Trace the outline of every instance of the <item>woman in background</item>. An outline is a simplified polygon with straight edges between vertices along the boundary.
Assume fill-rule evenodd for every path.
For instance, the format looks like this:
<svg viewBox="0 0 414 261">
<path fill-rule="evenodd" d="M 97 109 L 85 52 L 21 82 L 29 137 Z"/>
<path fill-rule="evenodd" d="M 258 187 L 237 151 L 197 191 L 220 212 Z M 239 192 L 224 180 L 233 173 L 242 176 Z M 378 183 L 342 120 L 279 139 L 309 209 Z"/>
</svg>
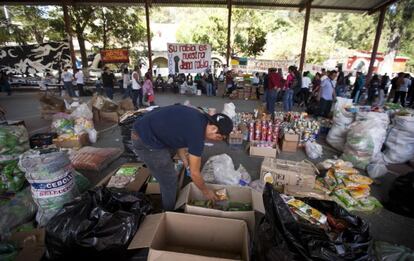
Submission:
<svg viewBox="0 0 414 261">
<path fill-rule="evenodd" d="M 143 86 L 143 90 L 144 96 L 146 100 L 149 104 L 151 106 L 155 105 L 154 101 L 155 101 L 154 93 L 154 89 L 150 73 L 146 73 L 145 76 L 145 80 Z"/>
</svg>

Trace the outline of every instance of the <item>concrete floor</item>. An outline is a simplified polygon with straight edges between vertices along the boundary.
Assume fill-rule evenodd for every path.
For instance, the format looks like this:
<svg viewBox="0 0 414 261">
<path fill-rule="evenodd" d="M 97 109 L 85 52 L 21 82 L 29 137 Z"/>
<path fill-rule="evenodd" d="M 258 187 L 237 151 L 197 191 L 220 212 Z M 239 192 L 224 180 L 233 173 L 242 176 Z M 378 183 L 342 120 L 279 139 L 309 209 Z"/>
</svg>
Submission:
<svg viewBox="0 0 414 261">
<path fill-rule="evenodd" d="M 384 209 L 382 209 L 374 213 L 356 213 L 367 219 L 371 226 L 371 231 L 374 239 L 407 246 L 414 249 L 414 240 L 412 234 L 414 230 L 414 219 L 401 216 Z M 38 94 L 34 92 L 16 92 L 11 96 L 5 96 L 0 92 L 0 106 L 7 110 L 7 118 L 10 120 L 24 120 L 30 133 L 46 131 L 50 125 L 50 121 L 40 119 L 39 104 L 37 98 Z M 236 111 L 251 111 L 255 108 L 260 105 L 259 101 L 230 100 L 219 97 L 189 96 L 168 93 L 164 94 L 160 94 L 156 93 L 156 104 L 164 106 L 176 103 L 182 103 L 187 100 L 192 104 L 196 106 L 217 108 L 217 111 L 221 111 L 225 102 L 233 102 L 236 106 Z M 251 157 L 243 150 L 230 149 L 225 143 L 215 143 L 212 147 L 206 146 L 203 157 L 204 163 L 210 156 L 225 153 L 231 156 L 237 168 L 240 163 L 245 167 L 252 177 L 253 180 L 258 178 L 261 164 L 263 158 L 257 157 Z M 395 174 L 388 173 L 385 177 L 379 178 L 377 184 L 372 185 L 372 194 L 381 201 L 386 201 L 389 189 L 393 181 L 398 176 L 414 170 L 409 165 L 395 165 L 388 168 Z M 109 126 L 98 126 L 99 136 L 97 147 L 123 147 L 118 126 Z M 125 161 L 126 159 L 120 158 L 109 166 L 106 170 L 100 173 L 83 173 L 95 184 L 101 179 Z M 278 157 L 282 159 L 287 159 L 299 161 L 305 159 L 306 156 L 302 149 L 295 153 L 281 153 Z M 324 158 L 331 158 L 335 155 L 340 155 L 337 151 L 326 145 L 323 137 L 318 141 L 323 145 L 324 151 Z M 120 94 L 115 94 L 115 100 L 120 100 Z"/>
</svg>

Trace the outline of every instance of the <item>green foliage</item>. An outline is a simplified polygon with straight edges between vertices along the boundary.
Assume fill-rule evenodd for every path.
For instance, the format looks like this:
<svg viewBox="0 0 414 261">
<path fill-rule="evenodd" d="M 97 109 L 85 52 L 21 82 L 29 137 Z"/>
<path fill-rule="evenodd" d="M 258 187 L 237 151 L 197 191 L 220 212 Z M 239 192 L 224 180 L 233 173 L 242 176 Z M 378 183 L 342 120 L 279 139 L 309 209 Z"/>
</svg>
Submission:
<svg viewBox="0 0 414 261">
<path fill-rule="evenodd" d="M 117 7 L 103 7 L 105 8 L 100 8 L 95 11 L 96 18 L 90 25 L 91 31 L 89 38 L 94 41 L 102 42 L 104 47 L 110 48 L 117 47 L 131 47 L 137 43 L 145 39 L 146 30 L 141 20 L 140 15 L 142 13 L 142 9 L 137 8 Z"/>
</svg>

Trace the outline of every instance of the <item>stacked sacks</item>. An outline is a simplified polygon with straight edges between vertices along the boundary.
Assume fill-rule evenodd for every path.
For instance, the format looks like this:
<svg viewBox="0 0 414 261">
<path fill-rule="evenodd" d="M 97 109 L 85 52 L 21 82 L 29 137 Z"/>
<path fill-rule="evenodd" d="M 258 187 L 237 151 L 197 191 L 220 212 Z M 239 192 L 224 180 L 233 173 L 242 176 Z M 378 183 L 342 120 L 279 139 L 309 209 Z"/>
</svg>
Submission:
<svg viewBox="0 0 414 261">
<path fill-rule="evenodd" d="M 385 148 L 383 156 L 384 161 L 388 164 L 403 163 L 408 161 L 414 158 L 414 114 L 402 113 L 404 114 L 396 114 L 393 120 L 393 124 L 390 131 L 387 139 L 385 143 Z"/>
<path fill-rule="evenodd" d="M 389 119 L 387 113 L 367 112 L 358 112 L 356 116 L 356 121 L 350 125 L 350 129 L 347 135 L 344 151 L 341 157 L 343 160 L 352 162 L 354 166 L 360 169 L 365 169 L 368 165 L 380 152 L 386 137 L 387 128 L 389 124 Z"/>
<path fill-rule="evenodd" d="M 347 111 L 346 108 L 352 106 L 352 99 L 347 99 L 338 97 L 334 109 L 333 123 L 332 127 L 329 132 L 326 139 L 328 143 L 334 148 L 340 151 L 343 151 L 346 140 L 346 136 L 350 126 L 354 120 L 355 114 L 351 111 Z"/>
</svg>

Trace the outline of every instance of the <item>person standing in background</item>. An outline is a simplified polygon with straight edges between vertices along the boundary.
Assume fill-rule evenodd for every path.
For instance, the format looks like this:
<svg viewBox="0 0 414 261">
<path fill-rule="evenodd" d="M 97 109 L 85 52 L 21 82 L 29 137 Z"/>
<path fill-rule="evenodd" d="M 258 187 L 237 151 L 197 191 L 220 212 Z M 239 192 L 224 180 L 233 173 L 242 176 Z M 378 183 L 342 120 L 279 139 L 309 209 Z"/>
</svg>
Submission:
<svg viewBox="0 0 414 261">
<path fill-rule="evenodd" d="M 207 87 L 206 86 L 207 96 L 212 96 L 213 94 L 213 86 L 214 82 L 212 74 L 210 71 L 211 70 L 208 70 L 205 75 L 205 79 Z"/>
<path fill-rule="evenodd" d="M 305 107 L 308 107 L 309 92 L 309 89 L 312 83 L 310 78 L 309 76 L 309 72 L 307 71 L 305 72 L 304 73 L 302 79 L 302 87 L 300 91 L 300 102 L 299 106 L 302 107 L 305 105 Z"/>
<path fill-rule="evenodd" d="M 378 96 L 378 101 L 377 106 L 383 106 L 385 101 L 385 97 L 387 85 L 388 85 L 389 79 L 386 73 L 385 75 L 381 77 L 380 86 L 379 85 Z"/>
<path fill-rule="evenodd" d="M 9 81 L 8 76 L 5 71 L 4 73 L 3 71 L 1 72 L 0 73 L 0 91 L 1 91 L 7 92 L 7 95 L 10 96 L 11 94 L 11 87 Z"/>
<path fill-rule="evenodd" d="M 368 93 L 368 104 L 371 105 L 373 104 L 375 97 L 379 91 L 380 85 L 381 85 L 379 77 L 376 73 L 372 78 L 369 84 Z"/>
<path fill-rule="evenodd" d="M 254 75 L 254 76 L 252 80 L 252 84 L 255 89 L 256 95 L 257 100 L 260 100 L 260 96 L 259 89 L 260 79 L 259 74 L 257 71 Z"/>
<path fill-rule="evenodd" d="M 68 71 L 68 70 L 72 67 L 68 66 L 67 67 L 66 66 L 62 75 L 63 80 L 64 88 L 70 97 L 74 97 L 76 96 L 74 90 L 73 91 L 73 86 L 72 81 L 73 83 L 74 78 L 72 73 Z"/>
<path fill-rule="evenodd" d="M 333 101 L 336 97 L 335 86 L 336 88 L 336 82 L 335 80 L 337 76 L 337 72 L 334 70 L 329 72 L 328 77 L 323 81 L 322 81 L 320 90 L 319 95 L 319 116 L 326 117 L 327 117 L 331 109 Z"/>
<path fill-rule="evenodd" d="M 268 79 L 268 90 L 266 96 L 267 102 L 266 100 L 267 111 L 272 115 L 272 119 L 274 118 L 275 110 L 275 104 L 277 100 L 278 93 L 279 93 L 283 86 L 283 82 L 281 76 L 277 72 L 275 68 L 271 68 L 269 72 Z"/>
<path fill-rule="evenodd" d="M 123 71 L 123 82 L 122 80 L 124 92 L 123 95 L 123 99 L 130 97 L 132 99 L 131 79 L 127 66 Z"/>
<path fill-rule="evenodd" d="M 155 105 L 154 101 L 155 101 L 154 91 L 151 74 L 147 72 L 145 75 L 145 80 L 142 89 L 144 97 L 146 97 L 146 100 L 149 104 L 151 106 Z"/>
<path fill-rule="evenodd" d="M 102 75 L 102 80 L 104 89 L 108 98 L 113 99 L 113 93 L 115 78 L 114 74 L 113 74 L 109 68 L 110 67 L 106 67 L 104 68 L 104 72 Z"/>
<path fill-rule="evenodd" d="M 298 82 L 296 78 L 296 67 L 294 66 L 289 66 L 288 71 L 289 72 L 285 85 L 285 92 L 283 98 L 283 103 L 284 111 L 287 112 L 292 110 L 293 106 L 293 101 L 294 91 Z"/>
<path fill-rule="evenodd" d="M 400 99 L 401 106 L 405 107 L 405 102 L 406 98 L 409 88 L 411 85 L 411 81 L 410 76 L 409 74 L 401 73 L 400 72 L 397 82 L 398 90 L 395 95 L 393 102 L 393 103 L 397 103 Z"/>
<path fill-rule="evenodd" d="M 79 96 L 83 96 L 85 95 L 84 90 L 84 75 L 82 70 L 78 69 L 77 70 L 76 74 L 75 72 L 75 76 L 78 92 L 79 90 Z"/>
<path fill-rule="evenodd" d="M 132 83 L 131 87 L 132 91 L 132 98 L 134 106 L 137 109 L 143 106 L 143 96 L 142 87 L 140 83 L 139 71 L 139 67 L 137 66 L 136 66 L 133 71 L 131 79 Z M 137 101 L 138 99 L 139 103 L 137 105 Z"/>
</svg>

